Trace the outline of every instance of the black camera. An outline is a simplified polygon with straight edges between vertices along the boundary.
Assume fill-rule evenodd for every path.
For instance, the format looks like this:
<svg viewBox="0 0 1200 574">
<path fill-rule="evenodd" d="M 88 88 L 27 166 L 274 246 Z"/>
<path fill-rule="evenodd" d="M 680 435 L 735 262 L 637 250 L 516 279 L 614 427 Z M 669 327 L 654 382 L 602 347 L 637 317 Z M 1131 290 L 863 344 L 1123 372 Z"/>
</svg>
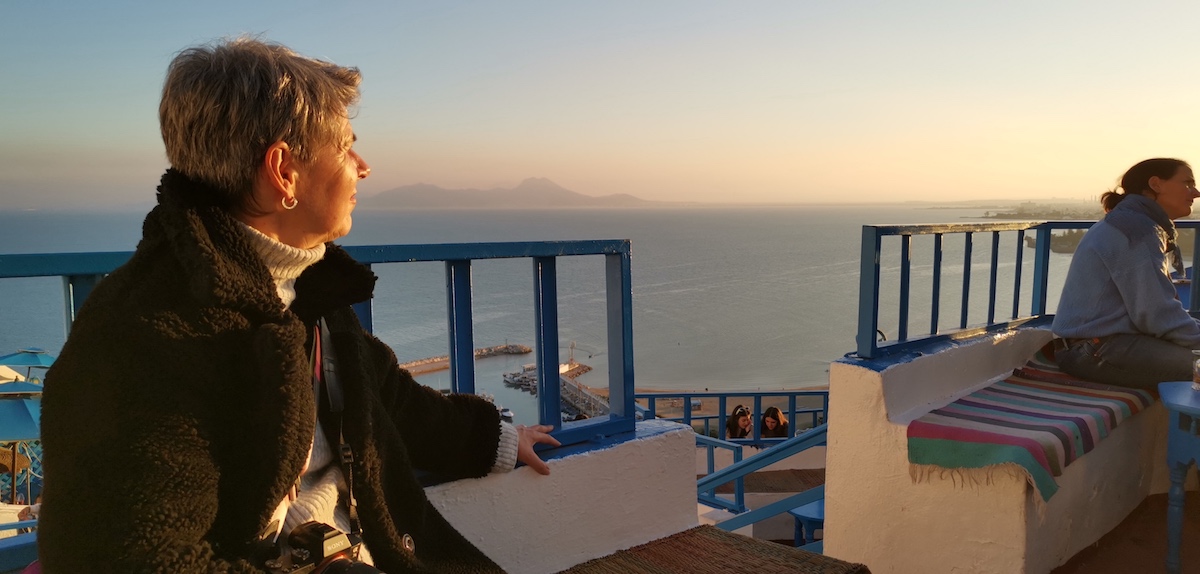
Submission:
<svg viewBox="0 0 1200 574">
<path fill-rule="evenodd" d="M 265 560 L 264 567 L 273 574 L 382 574 L 380 570 L 357 560 L 362 541 L 358 537 L 346 534 L 331 526 L 320 522 L 311 521 L 300 525 L 293 529 L 287 540 L 289 548 L 278 557 Z"/>
</svg>

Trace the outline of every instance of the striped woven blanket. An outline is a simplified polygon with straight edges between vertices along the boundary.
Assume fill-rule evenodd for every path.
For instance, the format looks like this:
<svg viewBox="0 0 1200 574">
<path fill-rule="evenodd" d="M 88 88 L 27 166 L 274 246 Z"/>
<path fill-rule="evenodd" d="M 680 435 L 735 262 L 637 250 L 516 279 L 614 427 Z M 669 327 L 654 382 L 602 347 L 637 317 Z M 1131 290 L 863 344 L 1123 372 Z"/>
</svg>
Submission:
<svg viewBox="0 0 1200 574">
<path fill-rule="evenodd" d="M 1060 476 L 1067 465 L 1090 451 L 1120 423 L 1152 404 L 1155 398 L 1145 391 L 1086 382 L 1061 372 L 1054 361 L 1052 344 L 1047 344 L 1023 367 L 1015 369 L 1012 376 L 933 411 L 910 423 L 907 431 L 910 463 L 914 465 L 932 465 L 946 469 L 979 469 L 1012 462 L 1024 469 L 1043 500 L 1048 500 L 1059 489 L 1053 477 Z"/>
</svg>

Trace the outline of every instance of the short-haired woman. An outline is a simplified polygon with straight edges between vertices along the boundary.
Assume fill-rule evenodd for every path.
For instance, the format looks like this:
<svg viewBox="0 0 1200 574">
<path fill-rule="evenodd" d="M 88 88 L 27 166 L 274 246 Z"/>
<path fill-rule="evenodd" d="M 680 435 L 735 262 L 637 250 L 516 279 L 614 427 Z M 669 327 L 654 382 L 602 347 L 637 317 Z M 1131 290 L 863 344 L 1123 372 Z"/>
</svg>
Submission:
<svg viewBox="0 0 1200 574">
<path fill-rule="evenodd" d="M 146 216 L 142 239 L 130 261 L 99 282 L 74 322 L 68 341 L 47 378 L 42 424 L 46 481 L 39 531 L 39 553 L 46 572 L 260 572 L 274 542 L 299 524 L 319 521 L 362 536 L 366 552 L 359 558 L 389 572 L 427 571 L 492 572 L 500 568 L 458 533 L 428 501 L 412 470 L 417 467 L 450 477 L 475 477 L 512 469 L 518 459 L 544 475 L 550 469 L 531 449 L 535 442 L 557 444 L 545 427 L 514 428 L 502 422 L 495 406 L 477 396 L 447 396 L 416 383 L 388 347 L 363 329 L 350 305 L 371 298 L 376 277 L 332 242 L 350 231 L 358 180 L 370 175 L 370 166 L 355 150 L 350 110 L 358 98 L 359 70 L 301 56 L 283 46 L 248 38 L 183 50 L 170 64 L 158 113 L 170 166 L 158 189 L 158 205 Z M 333 391 L 341 388 L 345 413 L 337 417 Z"/>
<path fill-rule="evenodd" d="M 1067 373 L 1091 381 L 1132 387 L 1153 388 L 1158 382 L 1191 379 L 1192 349 L 1200 349 L 1200 322 L 1189 315 L 1177 298 L 1171 271 L 1184 272 L 1173 220 L 1190 215 L 1194 199 L 1200 197 L 1191 167 L 1181 159 L 1157 158 L 1138 162 L 1123 175 L 1118 189 L 1107 192 L 1100 198 L 1107 215 L 1087 231 L 1073 256 L 1052 327 L 1055 334 L 1062 339 L 1056 354 L 1060 367 Z"/>
</svg>

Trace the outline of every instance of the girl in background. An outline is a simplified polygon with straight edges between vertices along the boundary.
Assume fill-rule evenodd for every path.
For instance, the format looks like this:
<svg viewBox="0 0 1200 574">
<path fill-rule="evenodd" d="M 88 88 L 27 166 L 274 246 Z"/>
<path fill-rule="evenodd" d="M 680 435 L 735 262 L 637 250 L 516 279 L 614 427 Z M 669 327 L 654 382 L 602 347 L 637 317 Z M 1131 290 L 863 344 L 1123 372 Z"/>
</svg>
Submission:
<svg viewBox="0 0 1200 574">
<path fill-rule="evenodd" d="M 737 405 L 734 409 L 726 424 L 727 430 L 727 438 L 735 439 L 749 437 L 752 426 L 750 419 L 750 413 L 748 409 L 741 405 Z"/>
<path fill-rule="evenodd" d="M 760 431 L 760 436 L 764 438 L 769 438 L 790 437 L 789 424 L 786 417 L 779 408 L 773 406 L 766 409 L 761 420 Z"/>
</svg>

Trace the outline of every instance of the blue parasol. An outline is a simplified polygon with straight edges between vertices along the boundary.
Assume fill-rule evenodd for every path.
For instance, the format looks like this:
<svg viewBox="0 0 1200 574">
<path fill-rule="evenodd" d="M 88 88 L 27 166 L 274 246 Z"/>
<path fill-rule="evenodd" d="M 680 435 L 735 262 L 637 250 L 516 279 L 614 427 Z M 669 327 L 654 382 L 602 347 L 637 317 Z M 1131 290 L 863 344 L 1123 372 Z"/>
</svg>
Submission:
<svg viewBox="0 0 1200 574">
<path fill-rule="evenodd" d="M 32 368 L 49 368 L 56 359 L 43 349 L 30 347 L 32 348 L 20 349 L 17 352 L 6 355 L 0 356 L 0 365 L 11 367 L 27 367 L 27 371 L 26 380 L 31 374 Z"/>
<path fill-rule="evenodd" d="M 0 443 L 10 443 L 12 465 L 9 470 L 11 478 L 12 500 L 15 504 L 19 469 L 17 451 L 22 442 L 39 439 L 40 433 L 40 405 L 43 386 L 28 382 L 12 382 L 0 384 Z M 31 477 L 26 477 L 26 488 L 29 489 Z"/>
<path fill-rule="evenodd" d="M 42 385 L 26 381 L 11 381 L 13 382 L 0 383 L 0 400 L 12 398 L 12 395 L 24 395 L 41 394 L 44 388 Z"/>
<path fill-rule="evenodd" d="M 34 398 L 4 399 L 0 401 L 0 442 L 31 440 L 39 439 L 40 415 L 40 397 Z"/>
</svg>

